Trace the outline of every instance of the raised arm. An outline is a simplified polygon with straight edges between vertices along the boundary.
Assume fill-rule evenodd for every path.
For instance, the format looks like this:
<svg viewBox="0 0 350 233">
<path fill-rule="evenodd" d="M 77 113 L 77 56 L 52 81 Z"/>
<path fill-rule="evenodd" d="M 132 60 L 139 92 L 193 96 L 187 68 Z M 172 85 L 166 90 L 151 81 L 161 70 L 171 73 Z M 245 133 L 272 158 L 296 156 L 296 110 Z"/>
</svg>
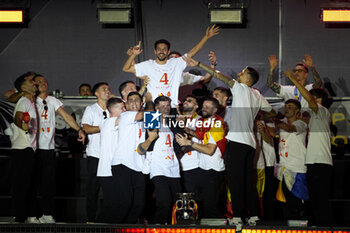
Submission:
<svg viewBox="0 0 350 233">
<path fill-rule="evenodd" d="M 136 78 L 136 71 L 134 66 L 135 64 L 135 57 L 140 54 L 143 50 L 141 48 L 141 41 L 139 41 L 139 44 L 135 46 L 130 49 L 128 49 L 127 53 L 129 56 L 122 69 L 125 72 L 132 73 Z M 137 78 L 143 79 L 146 77 L 138 77 Z"/>
<path fill-rule="evenodd" d="M 150 80 L 148 76 L 147 75 L 144 79 L 143 84 L 138 92 L 139 92 L 140 95 L 143 96 L 147 87 L 148 83 L 150 82 Z"/>
<path fill-rule="evenodd" d="M 267 80 L 267 86 L 271 88 L 276 94 L 279 94 L 281 89 L 281 85 L 273 81 L 273 77 L 275 72 L 275 68 L 277 67 L 278 63 L 278 61 L 275 55 L 271 55 L 267 58 L 269 59 L 270 69 Z"/>
<path fill-rule="evenodd" d="M 306 88 L 297 81 L 294 75 L 289 68 L 285 73 L 285 77 L 286 75 L 293 83 L 297 88 L 301 94 L 308 103 L 310 108 L 316 113 L 318 112 L 318 107 L 316 99 L 314 98 Z"/>
<path fill-rule="evenodd" d="M 212 51 L 211 50 L 209 54 L 208 57 L 209 55 L 209 60 L 211 64 L 210 67 L 211 68 L 215 70 L 215 68 L 217 64 L 216 56 L 214 52 Z M 207 72 L 200 80 L 201 81 L 205 84 L 210 82 L 212 78 L 212 75 L 211 74 Z"/>
<path fill-rule="evenodd" d="M 187 56 L 191 58 L 191 57 L 195 56 L 210 38 L 218 34 L 219 34 L 219 26 L 218 28 L 215 24 L 211 27 L 207 27 L 205 35 L 202 38 L 187 54 Z"/>
<path fill-rule="evenodd" d="M 229 77 L 228 77 L 221 73 L 216 71 L 208 66 L 205 65 L 191 58 L 185 57 L 182 58 L 187 62 L 188 66 L 192 66 L 192 67 L 196 66 L 199 67 L 204 70 L 212 76 L 219 80 L 223 82 L 231 88 L 233 87 L 235 80 Z"/>
<path fill-rule="evenodd" d="M 305 59 L 303 59 L 303 63 L 307 65 L 311 71 L 315 82 L 314 81 L 313 88 L 318 88 L 322 87 L 322 82 L 321 78 L 319 74 L 315 68 L 312 58 L 309 54 L 305 54 L 307 55 L 304 55 Z"/>
</svg>

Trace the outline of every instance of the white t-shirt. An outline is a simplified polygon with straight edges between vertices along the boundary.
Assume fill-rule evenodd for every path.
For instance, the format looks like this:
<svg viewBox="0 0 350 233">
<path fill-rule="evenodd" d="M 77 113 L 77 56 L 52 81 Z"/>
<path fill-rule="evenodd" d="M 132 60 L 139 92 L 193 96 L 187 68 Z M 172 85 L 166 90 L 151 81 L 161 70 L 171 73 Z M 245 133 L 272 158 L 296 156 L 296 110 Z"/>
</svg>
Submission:
<svg viewBox="0 0 350 233">
<path fill-rule="evenodd" d="M 108 117 L 109 117 L 109 113 L 107 109 L 103 110 L 97 103 L 94 104 L 86 107 L 85 111 L 82 118 L 81 125 L 86 124 L 90 125 L 91 126 L 100 126 L 101 124 L 105 119 L 103 112 L 106 112 L 107 116 Z M 89 141 L 86 148 L 86 154 L 89 156 L 96 157 L 94 158 L 99 158 L 100 152 L 100 133 L 96 133 L 92 134 L 88 134 L 88 137 Z"/>
<path fill-rule="evenodd" d="M 150 60 L 139 63 L 134 65 L 137 77 L 147 76 L 151 79 L 147 87 L 148 91 L 152 94 L 153 101 L 159 96 L 163 95 L 168 97 L 172 100 L 171 105 L 173 107 L 178 104 L 178 95 L 180 84 L 182 80 L 182 72 L 186 67 L 186 63 L 182 57 L 174 58 L 167 60 L 167 63 L 163 65 L 157 64 L 156 60 Z"/>
<path fill-rule="evenodd" d="M 37 148 L 38 124 L 38 118 L 36 110 L 35 103 L 30 101 L 29 99 L 25 97 L 21 97 L 17 103 L 14 110 L 14 117 L 17 111 L 18 112 L 25 112 L 29 113 L 30 117 L 29 128 L 27 135 L 24 130 L 23 130 L 13 123 L 11 124 L 12 128 L 12 135 L 10 135 L 11 144 L 12 144 L 11 148 L 14 149 L 24 149 L 29 147 L 33 148 L 34 152 Z"/>
<path fill-rule="evenodd" d="M 199 167 L 199 153 L 197 150 L 193 150 L 189 152 L 184 154 L 180 160 L 181 166 L 182 171 L 186 171 L 194 169 Z M 192 141 L 197 143 L 201 143 L 200 142 L 196 137 L 192 137 Z M 198 115 L 193 119 L 196 121 L 200 118 L 202 117 Z M 190 125 L 189 129 L 196 130 L 195 126 L 193 129 Z M 193 121 L 192 117 L 189 120 Z"/>
<path fill-rule="evenodd" d="M 63 105 L 61 101 L 56 98 L 52 96 L 47 96 L 45 100 L 47 104 L 46 105 L 43 103 L 43 99 L 39 97 L 36 98 L 36 105 L 39 117 L 39 134 L 38 147 L 39 149 L 50 150 L 55 149 L 55 143 L 54 139 L 55 133 L 55 128 L 56 110 Z M 45 110 L 45 106 L 47 106 L 47 110 Z"/>
<path fill-rule="evenodd" d="M 196 75 L 192 74 L 188 72 L 184 72 L 183 74 L 182 72 L 182 78 L 180 86 L 188 85 L 192 85 L 197 82 L 201 80 L 200 79 L 204 76 Z"/>
<path fill-rule="evenodd" d="M 284 166 L 288 169 L 294 172 L 301 173 L 305 173 L 306 171 L 305 161 L 306 151 L 306 138 L 307 124 L 301 120 L 298 120 L 292 123 L 296 128 L 297 132 L 288 132 L 282 129 L 280 131 L 279 153 L 280 157 L 280 164 Z M 288 123 L 286 118 L 281 121 Z"/>
<path fill-rule="evenodd" d="M 100 143 L 100 152 L 98 165 L 97 172 L 97 176 L 100 177 L 107 177 L 112 176 L 111 165 L 112 167 L 112 160 L 116 153 L 116 150 L 118 146 L 118 126 L 115 126 L 115 124 L 117 117 L 113 117 L 106 119 L 100 126 L 100 134 L 101 138 Z"/>
<path fill-rule="evenodd" d="M 317 114 L 310 109 L 309 113 L 311 117 L 309 121 L 309 132 L 307 148 L 306 157 L 306 164 L 310 164 L 319 163 L 333 165 L 331 153 L 331 141 L 330 128 L 331 116 L 329 112 L 326 108 L 319 104 L 318 105 L 318 110 Z"/>
<path fill-rule="evenodd" d="M 171 178 L 180 178 L 180 170 L 179 163 L 173 148 L 173 141 L 174 137 L 172 131 L 167 127 L 161 127 L 158 134 L 159 136 L 154 145 L 151 162 L 150 171 L 150 177 L 151 179 L 156 176 L 165 176 Z"/>
<path fill-rule="evenodd" d="M 272 140 L 272 144 L 268 143 L 262 139 L 261 133 L 257 132 L 257 137 L 256 135 L 257 142 L 256 153 L 258 157 L 257 163 L 256 164 L 256 168 L 258 169 L 262 169 L 266 167 L 272 167 L 275 165 L 276 161 L 276 155 L 273 142 Z M 269 127 L 271 128 L 275 128 L 275 125 L 272 123 L 265 123 L 264 121 L 260 120 L 264 125 Z"/>
<path fill-rule="evenodd" d="M 219 147 L 217 147 L 213 155 L 209 155 L 204 153 L 198 152 L 199 153 L 200 161 L 199 167 L 204 170 L 208 170 L 212 169 L 219 172 L 225 170 L 225 166 L 221 151 L 220 151 Z M 209 141 L 206 143 L 202 140 L 199 142 L 202 144 L 215 144 L 216 146 L 216 143 L 210 131 L 209 134 L 206 134 L 203 136 L 205 137 L 208 135 L 209 135 L 209 139 L 205 139 Z"/>
<path fill-rule="evenodd" d="M 232 94 L 232 101 L 230 119 L 228 123 L 229 125 L 229 131 L 226 137 L 229 140 L 248 145 L 254 148 L 256 147 L 256 145 L 253 128 L 254 126 L 254 120 L 259 110 L 270 112 L 272 108 L 265 98 L 261 95 L 259 91 L 244 84 L 235 81 L 233 87 L 230 89 Z"/>
<path fill-rule="evenodd" d="M 300 93 L 296 86 L 288 85 L 281 85 L 280 84 L 281 88 L 279 95 L 278 93 L 277 96 L 283 98 L 285 102 L 286 101 L 290 99 L 297 99 L 301 103 L 302 111 L 303 112 L 305 108 L 308 108 L 308 104 L 307 102 Z M 313 84 L 309 84 L 304 87 L 309 91 L 313 88 Z"/>
<path fill-rule="evenodd" d="M 112 165 L 117 165 L 121 164 L 133 170 L 138 172 L 142 172 L 145 155 L 138 154 L 137 149 L 139 143 L 144 142 L 145 135 L 142 131 L 142 121 L 135 121 L 136 114 L 139 113 L 136 111 L 127 111 L 122 113 L 119 120 L 118 129 L 118 146 L 116 151 L 116 155 L 114 157 L 112 161 Z"/>
</svg>

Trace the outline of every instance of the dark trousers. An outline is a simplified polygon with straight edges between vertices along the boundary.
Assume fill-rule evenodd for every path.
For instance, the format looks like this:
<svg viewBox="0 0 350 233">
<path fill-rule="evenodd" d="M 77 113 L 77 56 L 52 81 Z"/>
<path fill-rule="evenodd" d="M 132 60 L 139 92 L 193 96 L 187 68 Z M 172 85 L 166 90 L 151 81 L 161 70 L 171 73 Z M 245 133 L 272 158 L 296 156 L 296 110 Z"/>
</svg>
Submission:
<svg viewBox="0 0 350 233">
<path fill-rule="evenodd" d="M 137 172 L 123 165 L 116 165 L 112 167 L 113 178 L 115 183 L 118 187 L 122 187 L 118 191 L 118 195 L 119 199 L 117 205 L 118 212 L 116 218 L 116 223 L 123 223 L 134 224 L 138 222 L 138 219 L 143 211 L 145 204 L 145 175 L 142 174 L 142 172 Z"/>
<path fill-rule="evenodd" d="M 95 222 L 97 214 L 98 200 L 98 195 L 100 187 L 100 183 L 98 179 L 97 178 L 97 170 L 99 159 L 88 155 L 87 160 L 87 175 L 86 196 L 86 201 L 87 221 L 90 222 Z"/>
<path fill-rule="evenodd" d="M 197 203 L 199 198 L 199 193 L 201 181 L 203 179 L 202 176 L 202 172 L 200 168 L 196 168 L 191 170 L 183 171 L 181 174 L 183 186 L 183 191 L 189 193 L 194 193 L 194 198 Z"/>
<path fill-rule="evenodd" d="M 155 187 L 156 205 L 156 211 L 155 216 L 153 222 L 155 223 L 164 224 L 166 223 L 171 224 L 172 208 L 176 200 L 176 193 L 181 192 L 181 185 L 180 178 L 171 178 L 163 176 L 156 176 L 151 179 Z"/>
<path fill-rule="evenodd" d="M 284 206 L 284 219 L 287 220 L 298 220 L 305 219 L 305 206 L 301 199 L 298 198 L 292 194 L 286 186 L 284 180 L 282 182 L 282 187 L 283 193 L 286 199 L 286 202 Z"/>
<path fill-rule="evenodd" d="M 263 209 L 264 219 L 267 220 L 273 220 L 274 218 L 274 213 L 273 209 L 274 209 L 273 202 L 277 190 L 276 183 L 276 179 L 274 176 L 274 168 L 273 166 L 271 167 L 265 167 L 265 186 L 263 196 Z"/>
<path fill-rule="evenodd" d="M 118 202 L 119 198 L 118 196 L 119 194 L 118 190 L 122 189 L 116 185 L 114 181 L 113 177 L 99 177 L 99 182 L 100 182 L 103 193 L 103 202 L 102 213 L 100 217 L 99 222 L 112 223 L 117 223 Z"/>
<path fill-rule="evenodd" d="M 36 194 L 35 166 L 36 162 L 36 157 L 35 153 L 32 148 L 21 149 L 23 150 L 12 149 L 12 203 L 13 213 L 17 220 L 15 221 L 22 222 L 28 217 L 32 217 L 36 216 L 35 208 Z"/>
<path fill-rule="evenodd" d="M 331 181 L 332 171 L 332 166 L 327 164 L 307 164 L 307 173 L 306 175 L 307 179 L 307 183 L 310 199 L 314 221 L 314 224 L 318 226 L 332 226 L 333 221 L 331 211 L 330 204 L 328 199 L 329 197 Z"/>
<path fill-rule="evenodd" d="M 37 152 L 37 173 L 38 177 L 37 181 L 39 182 L 39 192 L 41 196 L 41 207 L 43 215 L 53 215 L 54 211 L 54 200 L 56 180 L 55 177 L 55 155 L 54 150 L 43 150 L 39 149 Z"/>
<path fill-rule="evenodd" d="M 199 202 L 198 204 L 199 214 L 201 218 L 220 218 L 223 216 L 223 212 L 221 208 L 222 203 L 220 203 L 220 199 L 222 188 L 221 190 L 222 183 L 224 179 L 224 172 L 219 172 L 211 169 L 207 170 L 200 169 L 201 173 L 200 185 L 199 194 Z"/>
<path fill-rule="evenodd" d="M 235 217 L 243 217 L 244 213 L 243 212 L 244 206 L 246 205 L 248 211 L 248 215 L 253 216 L 258 216 L 258 197 L 257 192 L 254 181 L 254 176 L 253 159 L 255 152 L 254 148 L 245 144 L 243 144 L 231 141 L 228 141 L 225 153 L 226 167 L 228 179 L 228 186 L 230 190 L 231 194 L 232 207 L 233 211 Z"/>
</svg>

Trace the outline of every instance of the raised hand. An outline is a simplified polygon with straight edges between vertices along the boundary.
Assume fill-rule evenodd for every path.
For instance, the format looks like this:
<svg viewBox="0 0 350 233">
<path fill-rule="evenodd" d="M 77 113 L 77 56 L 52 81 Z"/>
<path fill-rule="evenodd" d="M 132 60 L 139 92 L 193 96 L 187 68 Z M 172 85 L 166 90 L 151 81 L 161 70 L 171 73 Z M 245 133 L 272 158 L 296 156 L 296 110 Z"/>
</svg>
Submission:
<svg viewBox="0 0 350 233">
<path fill-rule="evenodd" d="M 197 66 L 199 62 L 195 60 L 192 58 L 185 56 L 181 57 L 186 61 L 187 65 L 193 67 Z"/>
<path fill-rule="evenodd" d="M 208 57 L 209 55 L 209 60 L 211 63 L 211 65 L 216 66 L 217 62 L 215 53 L 212 51 L 211 50 L 209 54 Z"/>
<path fill-rule="evenodd" d="M 278 64 L 278 60 L 276 56 L 274 55 L 270 55 L 268 58 L 270 66 L 270 70 L 272 71 L 276 68 Z"/>
<path fill-rule="evenodd" d="M 214 36 L 219 34 L 219 29 L 220 31 L 219 27 L 214 24 L 213 26 L 207 28 L 206 30 L 206 34 L 205 34 L 208 39 Z"/>
<path fill-rule="evenodd" d="M 140 54 L 143 50 L 141 48 L 141 41 L 139 41 L 139 44 L 131 48 L 133 49 L 131 49 L 132 55 L 136 55 L 136 56 Z"/>
<path fill-rule="evenodd" d="M 304 55 L 305 59 L 302 60 L 304 64 L 305 64 L 309 67 L 314 67 L 313 61 L 312 57 L 308 54 L 306 54 Z"/>
</svg>

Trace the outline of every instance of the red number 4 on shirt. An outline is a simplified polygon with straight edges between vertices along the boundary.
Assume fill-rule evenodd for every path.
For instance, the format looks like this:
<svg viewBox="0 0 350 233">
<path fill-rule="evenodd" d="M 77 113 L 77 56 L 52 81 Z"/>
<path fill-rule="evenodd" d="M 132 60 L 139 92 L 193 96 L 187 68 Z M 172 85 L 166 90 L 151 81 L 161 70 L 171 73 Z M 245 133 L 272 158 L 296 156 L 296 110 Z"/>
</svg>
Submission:
<svg viewBox="0 0 350 233">
<path fill-rule="evenodd" d="M 170 148 L 172 144 L 171 145 L 172 142 L 171 141 L 170 134 L 168 134 L 167 137 L 165 144 L 166 146 L 167 144 Z"/>
<path fill-rule="evenodd" d="M 160 80 L 160 82 L 163 82 L 165 84 L 163 85 L 168 85 L 169 80 L 167 78 L 167 73 L 164 73 Z"/>
<path fill-rule="evenodd" d="M 42 115 L 41 113 L 41 117 L 44 117 L 45 120 L 47 120 L 48 114 L 47 115 L 47 110 L 43 110 Z"/>
</svg>

